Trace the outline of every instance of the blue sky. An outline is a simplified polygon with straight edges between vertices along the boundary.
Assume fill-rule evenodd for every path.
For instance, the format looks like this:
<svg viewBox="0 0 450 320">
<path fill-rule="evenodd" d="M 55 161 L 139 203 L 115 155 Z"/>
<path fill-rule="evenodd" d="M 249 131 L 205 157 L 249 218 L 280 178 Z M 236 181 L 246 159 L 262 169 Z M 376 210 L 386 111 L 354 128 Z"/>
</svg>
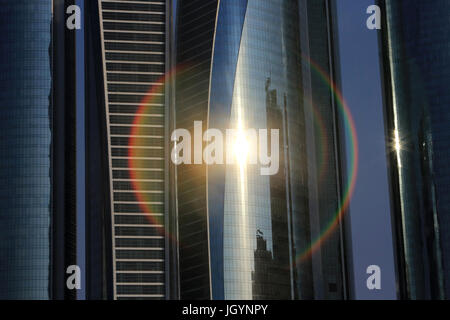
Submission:
<svg viewBox="0 0 450 320">
<path fill-rule="evenodd" d="M 363 299 L 395 299 L 395 280 L 390 213 L 387 173 L 386 150 L 380 77 L 378 34 L 378 30 L 367 30 L 366 21 L 369 16 L 365 11 L 369 6 L 375 4 L 375 0 L 337 0 L 338 6 L 338 17 L 340 44 L 341 74 L 343 95 L 349 106 L 355 122 L 359 144 L 359 169 L 356 187 L 350 206 L 350 214 L 353 251 L 354 274 L 356 298 Z M 366 270 L 369 265 L 378 265 L 381 269 L 381 290 L 369 291 L 366 286 L 367 275 Z"/>
</svg>

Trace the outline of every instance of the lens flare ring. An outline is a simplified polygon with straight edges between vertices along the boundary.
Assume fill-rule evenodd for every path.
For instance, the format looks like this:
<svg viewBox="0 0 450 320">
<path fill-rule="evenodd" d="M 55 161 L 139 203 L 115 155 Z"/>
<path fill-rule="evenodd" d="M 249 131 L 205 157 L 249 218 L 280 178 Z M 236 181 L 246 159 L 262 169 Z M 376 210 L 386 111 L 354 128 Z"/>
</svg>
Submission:
<svg viewBox="0 0 450 320">
<path fill-rule="evenodd" d="M 152 109 L 158 104 L 156 99 L 165 93 L 165 83 L 170 83 L 175 75 L 180 75 L 185 68 L 178 67 L 157 80 L 157 85 L 152 85 L 139 106 L 133 121 L 128 146 L 128 170 L 133 190 L 141 210 L 152 224 L 164 226 L 164 213 L 159 211 L 150 199 L 152 193 L 146 192 L 145 180 L 142 176 L 142 159 L 139 148 L 143 147 L 142 134 L 145 127 L 146 115 L 152 114 Z M 343 120 L 345 132 L 350 142 L 349 155 L 349 172 L 347 177 L 346 186 L 338 207 L 332 218 L 320 232 L 318 236 L 301 252 L 295 257 L 294 264 L 300 264 L 313 255 L 338 227 L 349 206 L 351 197 L 355 189 L 358 169 L 358 142 L 355 124 L 349 108 L 340 91 L 324 70 L 316 63 L 308 57 L 303 56 L 303 63 L 307 63 L 311 68 L 330 89 L 334 97 Z M 313 105 L 314 121 L 322 142 L 321 146 L 320 173 L 319 181 L 321 181 L 326 169 L 326 163 L 329 158 L 327 146 L 327 137 L 324 122 L 318 110 Z M 245 162 L 248 155 L 247 144 L 245 138 L 236 142 L 233 148 L 237 162 L 241 160 Z M 165 228 L 161 228 L 161 234 L 172 238 Z"/>
<path fill-rule="evenodd" d="M 357 133 L 355 123 L 349 107 L 342 94 L 336 85 L 323 69 L 309 57 L 303 55 L 302 61 L 310 66 L 314 72 L 331 90 L 342 118 L 346 135 L 350 143 L 349 153 L 350 157 L 348 166 L 349 170 L 346 183 L 339 207 L 334 214 L 332 219 L 321 230 L 319 234 L 315 239 L 311 241 L 310 245 L 295 257 L 294 264 L 300 264 L 311 257 L 333 233 L 339 225 L 348 209 L 356 184 L 357 179 L 359 156 Z M 323 128 L 321 132 L 325 132 Z M 318 115 L 315 110 L 315 115 Z"/>
</svg>

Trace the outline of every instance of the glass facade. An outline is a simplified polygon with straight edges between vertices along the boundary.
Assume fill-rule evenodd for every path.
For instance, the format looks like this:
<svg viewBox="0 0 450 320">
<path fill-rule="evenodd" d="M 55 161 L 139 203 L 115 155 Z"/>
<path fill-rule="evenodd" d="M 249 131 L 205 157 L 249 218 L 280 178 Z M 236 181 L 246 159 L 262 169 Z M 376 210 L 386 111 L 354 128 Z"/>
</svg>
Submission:
<svg viewBox="0 0 450 320">
<path fill-rule="evenodd" d="M 205 131 L 207 122 L 211 65 L 218 1 L 188 0 L 178 1 L 177 14 L 177 52 L 177 57 L 176 94 L 176 127 L 186 129 L 193 133 L 194 121 L 202 121 Z M 211 299 L 209 253 L 209 242 L 207 213 L 206 165 L 186 165 L 182 164 L 176 167 L 177 178 L 178 228 L 180 291 L 180 299 Z"/>
<path fill-rule="evenodd" d="M 225 7 L 232 6 L 233 2 L 222 2 L 219 8 L 216 36 L 209 115 L 211 128 L 222 128 L 215 123 L 227 113 L 228 122 L 225 128 L 237 128 L 241 123 L 244 128 L 265 129 L 278 129 L 280 133 L 280 145 L 281 163 L 278 174 L 271 176 L 262 176 L 257 165 L 236 164 L 224 168 L 224 181 L 218 181 L 216 174 L 214 184 L 222 182 L 224 186 L 223 210 L 209 206 L 211 250 L 211 264 L 214 265 L 214 250 L 220 250 L 224 280 L 219 284 L 212 282 L 213 298 L 236 299 L 290 299 L 292 295 L 291 289 L 292 273 L 285 271 L 290 270 L 292 251 L 288 229 L 288 220 L 291 214 L 288 210 L 292 205 L 287 196 L 293 186 L 286 182 L 286 164 L 290 163 L 292 175 L 297 176 L 296 166 L 302 165 L 300 152 L 305 143 L 298 138 L 305 135 L 298 131 L 294 135 L 287 130 L 300 130 L 302 118 L 299 106 L 299 70 L 300 62 L 299 58 L 298 13 L 296 1 L 273 1 L 263 2 L 250 0 L 246 1 L 235 1 L 233 10 Z M 218 100 L 216 90 L 229 89 L 230 104 Z M 223 249 L 216 248 L 213 244 L 218 236 L 223 236 Z M 234 76 L 226 77 L 220 68 L 235 70 Z M 298 148 L 289 148 L 284 139 L 286 134 Z M 223 227 L 221 234 L 212 220 L 222 215 L 217 225 Z M 214 287 L 223 283 L 223 293 L 217 292 Z M 231 45 L 220 43 L 225 40 L 221 33 L 225 33 Z M 211 193 L 209 202 L 219 203 Z M 223 59 L 221 55 L 226 55 L 229 61 Z M 216 85 L 216 76 L 221 83 Z M 229 54 L 222 47 L 228 48 Z M 227 111 L 223 106 L 230 106 Z M 257 151 L 251 147 L 252 153 Z M 208 187 L 213 188 L 211 182 Z"/>
<path fill-rule="evenodd" d="M 450 119 L 448 82 L 450 78 L 450 41 L 448 37 L 450 30 L 450 3 L 444 0 L 428 1 L 382 1 L 386 22 L 383 34 L 385 80 L 388 133 L 392 147 L 390 152 L 393 202 L 395 206 L 395 217 L 401 294 L 403 298 L 420 299 L 450 298 L 450 216 L 450 170 L 448 164 L 450 160 Z"/>
<path fill-rule="evenodd" d="M 167 193 L 169 163 L 165 146 L 168 142 L 168 113 L 165 82 L 166 66 L 166 1 L 113 2 L 107 1 L 98 1 L 99 9 L 99 19 L 102 53 L 106 129 L 103 133 L 107 138 L 107 146 L 111 208 L 110 217 L 111 225 L 114 299 L 162 299 L 166 298 L 167 264 L 166 254 L 167 244 L 167 236 L 166 229 L 168 216 Z"/>
<path fill-rule="evenodd" d="M 318 57 L 321 66 L 330 73 L 333 48 L 329 42 L 330 30 L 328 1 L 254 0 L 230 0 L 200 5 L 189 1 L 180 1 L 178 12 L 178 32 L 177 63 L 183 65 L 182 75 L 177 77 L 176 96 L 177 127 L 191 130 L 195 121 L 203 121 L 203 130 L 214 128 L 223 132 L 227 129 L 277 129 L 279 133 L 279 171 L 271 176 L 261 176 L 259 164 L 237 163 L 230 165 L 181 165 L 177 168 L 181 298 L 244 299 L 288 299 L 341 298 L 345 297 L 340 230 L 336 231 L 319 251 L 319 263 L 307 259 L 301 262 L 298 257 L 309 248 L 313 240 L 311 229 L 311 216 L 315 217 L 316 229 L 320 231 L 339 207 L 339 191 L 340 185 L 336 158 L 329 158 L 329 169 L 323 181 L 318 182 L 319 168 L 307 164 L 316 160 L 307 153 L 311 149 L 319 155 L 314 137 L 307 134 L 307 95 L 317 103 L 326 118 L 331 154 L 335 148 L 337 122 L 333 109 L 333 97 L 330 88 L 315 78 L 310 67 L 305 69 L 302 54 L 307 52 Z M 312 184 L 321 196 L 317 200 L 318 212 L 309 210 L 309 190 Z M 309 78 L 309 87 L 304 86 L 305 78 Z M 250 153 L 257 151 L 250 145 Z M 316 35 L 324 42 L 315 41 Z M 225 152 L 232 152 L 228 145 Z"/>
<path fill-rule="evenodd" d="M 297 196 L 308 197 L 309 222 L 304 218 L 298 222 L 294 229 L 301 230 L 301 234 L 307 233 L 309 229 L 311 239 L 320 239 L 327 225 L 332 221 L 339 210 L 343 200 L 344 188 L 350 181 L 345 181 L 345 151 L 341 113 L 338 108 L 338 102 L 334 96 L 337 92 L 319 75 L 318 70 L 322 70 L 338 88 L 339 86 L 338 50 L 337 43 L 336 11 L 334 1 L 315 0 L 317 1 L 300 1 L 300 30 L 302 57 L 302 97 L 305 116 L 304 124 L 306 135 L 306 155 L 308 160 L 307 179 L 307 190 L 303 189 Z M 303 275 L 299 290 L 303 296 L 324 299 L 343 299 L 347 297 L 346 256 L 344 223 L 345 219 L 344 214 L 337 226 L 317 250 L 311 250 L 310 267 L 303 262 L 298 274 Z M 302 215 L 294 216 L 294 221 L 299 219 Z M 310 280 L 311 284 L 306 285 Z"/>
<path fill-rule="evenodd" d="M 51 261 L 52 165 L 52 116 L 51 97 L 52 83 L 51 70 L 52 0 L 35 1 L 18 0 L 16 1 L 0 1 L 0 24 L 2 31 L 0 73 L 0 128 L 2 135 L 0 146 L 2 157 L 0 167 L 0 299 L 47 299 L 51 297 L 50 280 Z"/>
<path fill-rule="evenodd" d="M 208 127 L 222 130 L 222 132 L 231 127 L 231 122 L 237 119 L 231 119 L 231 109 L 237 74 L 237 65 L 241 44 L 241 40 L 247 9 L 248 1 L 230 1 L 226 2 L 220 2 L 215 33 L 213 59 L 211 74 L 211 82 L 209 98 L 208 121 Z M 227 207 L 227 202 L 226 189 L 226 178 L 229 167 L 219 166 L 209 166 L 207 170 L 208 208 L 210 249 L 211 279 L 212 295 L 213 299 L 226 299 L 225 290 L 227 274 L 224 263 L 234 264 L 236 260 L 227 261 L 226 255 L 227 239 L 225 220 L 225 211 Z M 232 182 L 239 176 L 231 177 Z"/>
</svg>

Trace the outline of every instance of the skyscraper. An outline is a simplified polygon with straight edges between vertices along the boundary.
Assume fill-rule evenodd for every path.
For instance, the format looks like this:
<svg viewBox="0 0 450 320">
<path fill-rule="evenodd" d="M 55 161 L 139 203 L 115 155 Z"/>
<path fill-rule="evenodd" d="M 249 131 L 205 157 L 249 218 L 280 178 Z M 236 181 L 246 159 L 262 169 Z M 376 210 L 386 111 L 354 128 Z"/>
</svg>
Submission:
<svg viewBox="0 0 450 320">
<path fill-rule="evenodd" d="M 75 238 L 76 230 L 75 201 L 75 111 L 74 34 L 65 27 L 65 6 L 74 3 L 70 1 L 21 1 L 2 1 L 0 7 L 2 38 L 0 43 L 1 61 L 0 125 L 2 132 L 0 143 L 2 158 L 0 162 L 0 279 L 0 299 L 69 299 L 75 297 L 75 292 L 66 288 L 66 267 L 76 264 Z"/>
<path fill-rule="evenodd" d="M 450 112 L 448 108 L 450 101 L 448 82 L 450 78 L 449 23 L 450 3 L 444 0 L 428 1 L 386 1 L 380 1 L 384 17 L 383 21 L 382 36 L 384 71 L 384 85 L 386 100 L 387 133 L 391 146 L 389 154 L 392 202 L 393 202 L 399 281 L 400 297 L 414 299 L 441 299 L 450 297 L 450 183 L 450 126 Z"/>
<path fill-rule="evenodd" d="M 323 71 L 333 80 L 338 79 L 338 71 L 335 65 L 336 52 L 333 1 L 253 0 L 197 1 L 179 1 L 177 11 L 177 61 L 175 107 L 176 126 L 194 132 L 194 121 L 203 121 L 203 130 L 215 128 L 220 130 L 246 128 L 279 130 L 279 171 L 271 176 L 262 176 L 258 167 L 237 159 L 234 165 L 183 164 L 176 167 L 180 290 L 181 299 L 311 299 L 315 298 L 338 299 L 347 297 L 347 284 L 345 264 L 345 243 L 342 221 L 337 221 L 334 229 L 326 230 L 341 208 L 341 188 L 345 181 L 342 168 L 340 121 L 332 86 L 320 77 Z M 325 239 L 325 229 L 330 235 Z"/>
<path fill-rule="evenodd" d="M 169 121 L 167 81 L 165 75 L 168 71 L 168 19 L 169 1 L 136 1 L 130 2 L 88 1 L 86 15 L 86 59 L 87 63 L 86 86 L 87 173 L 86 249 L 87 261 L 87 298 L 142 299 L 162 299 L 169 298 L 170 263 L 169 258 L 169 178 L 168 143 Z"/>
</svg>

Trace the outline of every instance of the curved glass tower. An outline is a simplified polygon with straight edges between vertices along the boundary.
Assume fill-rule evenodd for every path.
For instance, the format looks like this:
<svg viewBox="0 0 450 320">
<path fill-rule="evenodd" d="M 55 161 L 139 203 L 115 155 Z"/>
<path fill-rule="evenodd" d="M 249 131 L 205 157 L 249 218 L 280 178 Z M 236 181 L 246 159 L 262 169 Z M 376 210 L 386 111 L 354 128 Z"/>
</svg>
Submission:
<svg viewBox="0 0 450 320">
<path fill-rule="evenodd" d="M 258 166 L 242 163 L 237 159 L 236 164 L 220 168 L 208 167 L 208 205 L 212 284 L 213 297 L 221 299 L 290 299 L 292 275 L 289 271 L 292 260 L 291 236 L 288 221 L 292 212 L 304 205 L 297 196 L 293 202 L 286 198 L 288 188 L 301 186 L 301 182 L 297 185 L 290 185 L 286 173 L 298 177 L 301 169 L 304 143 L 298 134 L 290 134 L 289 130 L 304 130 L 298 105 L 300 100 L 298 88 L 300 87 L 299 52 L 298 10 L 294 1 L 269 1 L 262 4 L 258 1 L 221 2 L 217 23 L 211 78 L 208 126 L 224 130 L 244 128 L 265 129 L 278 129 L 280 133 L 279 153 L 282 159 L 278 173 L 273 176 L 262 176 Z M 298 148 L 288 149 L 287 136 Z M 291 171 L 285 171 L 290 164 Z M 258 150 L 251 147 L 252 153 Z M 229 120 L 223 124 L 223 119 Z"/>
<path fill-rule="evenodd" d="M 395 218 L 400 287 L 402 298 L 420 299 L 450 298 L 450 215 L 450 172 L 448 164 L 450 163 L 450 112 L 448 107 L 450 103 L 450 94 L 448 88 L 450 77 L 450 40 L 448 36 L 450 29 L 450 2 L 442 0 L 428 2 L 418 1 L 382 1 L 386 23 L 383 29 L 383 43 L 387 116 L 389 135 L 392 145 L 390 156 L 391 166 L 392 197 L 395 208 Z"/>
<path fill-rule="evenodd" d="M 231 0 L 219 1 L 181 1 L 178 8 L 177 59 L 179 66 L 176 90 L 176 126 L 195 132 L 194 121 L 203 121 L 203 130 L 210 128 L 218 129 L 225 134 L 227 129 L 243 130 L 256 129 L 279 130 L 278 148 L 279 160 L 278 171 L 272 175 L 261 175 L 260 167 L 236 156 L 233 164 L 197 165 L 181 165 L 177 167 L 180 269 L 180 291 L 182 299 L 280 299 L 343 298 L 345 294 L 339 237 L 333 238 L 329 257 L 322 258 L 315 284 L 313 268 L 320 264 L 310 259 L 298 259 L 311 245 L 313 236 L 310 228 L 309 187 L 308 174 L 317 174 L 308 168 L 307 133 L 304 79 L 303 63 L 304 47 L 308 46 L 312 54 L 321 50 L 326 70 L 330 70 L 329 44 L 326 40 L 321 48 L 301 35 L 301 21 L 312 29 L 315 24 L 322 24 L 324 40 L 329 38 L 328 1 L 319 1 L 317 5 L 309 1 L 279 0 Z M 320 106 L 331 120 L 331 97 L 328 87 Z M 337 184 L 335 180 L 326 196 L 337 206 Z M 313 84 L 307 93 L 314 95 L 320 86 Z M 249 158 L 258 149 L 249 146 Z M 228 145 L 225 149 L 227 153 L 236 151 Z M 336 167 L 329 171 L 330 178 Z M 331 205 L 325 209 L 332 213 Z"/>
<path fill-rule="evenodd" d="M 2 158 L 0 162 L 0 257 L 0 299 L 46 299 L 50 297 L 50 287 L 51 254 L 50 247 L 51 235 L 50 231 L 52 206 L 51 201 L 51 156 L 52 152 L 51 141 L 51 92 L 52 86 L 50 49 L 51 45 L 52 1 L 20 1 L 2 1 L 0 7 L 0 24 L 2 31 L 2 39 L 0 43 L 0 53 L 3 58 L 0 64 L 1 71 L 0 92 L 0 125 L 2 132 L 0 143 Z"/>
</svg>

